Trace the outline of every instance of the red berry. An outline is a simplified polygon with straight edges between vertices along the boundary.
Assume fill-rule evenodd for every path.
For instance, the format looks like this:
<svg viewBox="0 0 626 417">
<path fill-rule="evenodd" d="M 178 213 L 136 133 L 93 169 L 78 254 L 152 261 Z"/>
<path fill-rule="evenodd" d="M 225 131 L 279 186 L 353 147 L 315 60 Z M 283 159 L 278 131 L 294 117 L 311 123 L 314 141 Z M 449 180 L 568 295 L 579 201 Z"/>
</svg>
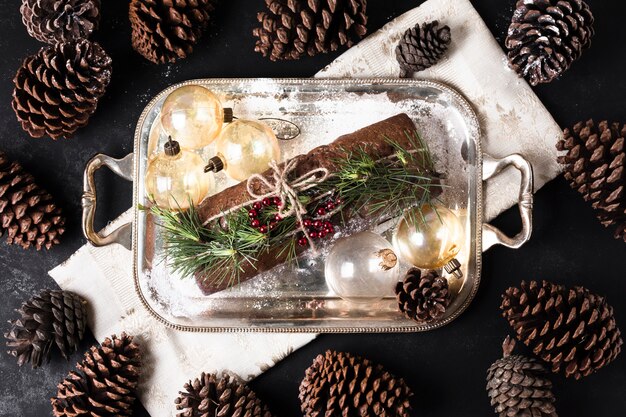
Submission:
<svg viewBox="0 0 626 417">
<path fill-rule="evenodd" d="M 282 205 L 282 201 L 281 198 L 277 197 L 274 197 L 273 200 L 273 204 L 278 207 L 280 207 Z"/>
<path fill-rule="evenodd" d="M 271 221 L 269 225 L 269 230 L 274 230 L 275 226 L 276 228 L 277 222 L 275 221 Z"/>
<path fill-rule="evenodd" d="M 318 232 L 314 231 L 310 231 L 312 232 L 309 232 L 309 237 L 313 239 L 317 238 L 318 236 Z"/>
<path fill-rule="evenodd" d="M 271 199 L 267 197 L 263 199 L 262 202 L 264 206 L 270 206 L 271 204 Z"/>
<path fill-rule="evenodd" d="M 256 210 L 260 210 L 262 209 L 262 205 L 261 202 L 256 202 L 253 204 L 253 208 Z"/>
<path fill-rule="evenodd" d="M 335 203 L 336 205 L 340 205 L 342 202 L 341 198 L 337 198 L 336 200 L 335 198 Z"/>
<path fill-rule="evenodd" d="M 282 216 L 279 215 L 281 214 L 276 213 L 274 217 L 275 221 L 279 221 L 283 220 Z"/>
<path fill-rule="evenodd" d="M 297 242 L 299 246 L 303 246 L 303 247 L 308 245 L 308 239 L 307 241 L 306 237 L 303 237 L 297 240 L 299 241 Z"/>
<path fill-rule="evenodd" d="M 268 232 L 268 227 L 265 225 L 261 225 L 259 229 L 260 233 L 263 233 L 264 234 Z"/>
<path fill-rule="evenodd" d="M 313 226 L 317 229 L 319 229 L 323 227 L 323 222 L 320 220 L 316 220 L 313 224 Z"/>
<path fill-rule="evenodd" d="M 311 219 L 304 219 L 303 221 L 303 225 L 306 227 L 310 227 L 312 223 Z"/>
<path fill-rule="evenodd" d="M 260 225 L 260 221 L 257 219 L 253 219 L 251 222 L 251 226 L 255 228 L 258 228 Z"/>
<path fill-rule="evenodd" d="M 326 213 L 326 211 L 324 207 L 319 207 L 316 211 L 319 216 L 324 216 Z"/>
<path fill-rule="evenodd" d="M 248 214 L 250 218 L 256 218 L 258 216 L 258 212 L 255 210 L 253 209 L 248 211 Z"/>
<path fill-rule="evenodd" d="M 333 224 L 329 221 L 325 221 L 324 223 L 324 227 L 327 228 L 332 228 L 333 226 Z"/>
<path fill-rule="evenodd" d="M 335 208 L 335 204 L 331 201 L 330 201 L 326 203 L 326 209 L 330 211 L 334 210 Z"/>
<path fill-rule="evenodd" d="M 318 235 L 320 239 L 322 239 L 326 237 L 327 236 L 327 232 L 323 230 L 321 231 L 320 231 Z"/>
</svg>

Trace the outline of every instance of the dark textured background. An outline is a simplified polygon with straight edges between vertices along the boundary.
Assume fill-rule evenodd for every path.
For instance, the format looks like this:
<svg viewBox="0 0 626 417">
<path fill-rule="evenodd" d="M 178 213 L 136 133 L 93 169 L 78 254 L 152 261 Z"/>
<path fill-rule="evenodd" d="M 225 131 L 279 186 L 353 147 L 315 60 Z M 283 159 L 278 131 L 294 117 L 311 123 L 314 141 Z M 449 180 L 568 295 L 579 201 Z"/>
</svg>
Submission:
<svg viewBox="0 0 626 417">
<path fill-rule="evenodd" d="M 405 378 L 416 392 L 415 416 L 492 416 L 484 388 L 485 369 L 501 355 L 500 344 L 508 330 L 505 321 L 499 317 L 499 299 L 504 289 L 524 279 L 548 279 L 567 284 L 582 284 L 601 294 L 606 294 L 615 307 L 618 323 L 626 327 L 626 244 L 613 239 L 611 232 L 600 226 L 591 209 L 560 177 L 536 194 L 534 238 L 519 251 L 495 247 L 484 256 L 483 282 L 476 300 L 462 317 L 449 326 L 431 333 L 408 335 L 323 335 L 253 382 L 261 397 L 281 416 L 299 416 L 297 390 L 304 371 L 315 355 L 330 347 L 365 355 Z M 149 64 L 131 50 L 126 1 L 103 0 L 101 31 L 94 37 L 113 57 L 114 69 L 112 82 L 89 126 L 71 140 L 30 139 L 18 126 L 10 104 L 13 76 L 23 58 L 36 52 L 42 45 L 28 36 L 20 20 L 18 0 L 0 0 L 0 147 L 30 170 L 67 210 L 69 225 L 62 246 L 40 253 L 0 244 L 1 285 L 0 317 L 4 323 L 23 300 L 42 288 L 56 286 L 46 272 L 69 256 L 85 242 L 80 231 L 80 197 L 84 164 L 98 151 L 121 158 L 132 150 L 134 126 L 143 108 L 152 96 L 171 84 L 188 79 L 206 77 L 309 77 L 332 61 L 336 54 L 290 62 L 272 63 L 253 52 L 254 40 L 250 33 L 264 1 L 224 1 L 215 16 L 214 25 L 191 57 L 175 65 L 158 67 Z M 596 17 L 596 34 L 592 47 L 561 80 L 535 90 L 560 125 L 565 126 L 589 117 L 625 121 L 624 98 L 626 91 L 626 32 L 622 31 L 626 2 L 588 0 Z M 48 399 L 55 392 L 55 385 L 72 367 L 79 354 L 69 364 L 58 358 L 40 370 L 19 369 L 11 356 L 0 354 L 0 416 L 51 416 Z M 626 416 L 626 355 L 622 355 L 615 363 L 579 383 L 554 377 L 560 416 Z M 131 199 L 131 186 L 104 173 L 99 175 L 99 227 L 129 207 Z M 476 0 L 472 1 L 499 42 L 503 42 L 515 0 Z M 370 33 L 422 1 L 402 0 L 370 0 Z M 518 214 L 512 209 L 499 217 L 494 224 L 513 234 L 519 228 Z M 90 335 L 81 345 L 85 350 L 93 341 Z M 137 416 L 148 415 L 138 405 Z"/>
</svg>

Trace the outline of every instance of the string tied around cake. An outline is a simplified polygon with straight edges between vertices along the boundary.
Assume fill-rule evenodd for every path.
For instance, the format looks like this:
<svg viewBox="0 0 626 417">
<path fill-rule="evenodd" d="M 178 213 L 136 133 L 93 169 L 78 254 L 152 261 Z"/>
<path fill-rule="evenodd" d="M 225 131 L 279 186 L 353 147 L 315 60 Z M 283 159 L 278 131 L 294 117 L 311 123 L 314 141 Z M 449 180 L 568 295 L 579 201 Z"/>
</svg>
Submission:
<svg viewBox="0 0 626 417">
<path fill-rule="evenodd" d="M 295 170 L 299 162 L 299 158 L 293 158 L 285 163 L 282 168 L 276 161 L 272 161 L 269 165 L 272 171 L 270 179 L 266 175 L 256 174 L 249 177 L 247 181 L 247 192 L 254 200 L 260 200 L 270 197 L 278 197 L 281 202 L 278 208 L 278 215 L 283 218 L 288 217 L 295 216 L 298 224 L 298 230 L 302 231 L 305 237 L 308 241 L 312 250 L 316 253 L 316 246 L 312 239 L 306 231 L 303 220 L 303 216 L 307 213 L 306 205 L 299 199 L 299 194 L 317 186 L 328 179 L 331 174 L 327 168 L 321 167 L 313 169 L 293 179 L 289 179 L 291 175 Z M 254 190 L 259 188 L 269 190 L 265 193 L 259 193 Z M 258 187 L 259 182 L 263 187 Z"/>
</svg>

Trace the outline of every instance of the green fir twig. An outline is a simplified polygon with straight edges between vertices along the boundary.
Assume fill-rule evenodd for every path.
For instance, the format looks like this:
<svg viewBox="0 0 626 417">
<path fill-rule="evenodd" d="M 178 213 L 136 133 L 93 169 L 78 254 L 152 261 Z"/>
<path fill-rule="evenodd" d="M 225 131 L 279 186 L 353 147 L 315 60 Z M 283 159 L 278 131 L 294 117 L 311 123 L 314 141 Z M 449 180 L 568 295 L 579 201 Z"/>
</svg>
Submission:
<svg viewBox="0 0 626 417">
<path fill-rule="evenodd" d="M 375 215 L 379 217 L 397 217 L 408 207 L 425 205 L 431 201 L 433 189 L 443 187 L 437 180 L 431 155 L 426 144 L 417 131 L 405 133 L 411 146 L 407 150 L 396 141 L 384 138 L 395 150 L 394 154 L 386 158 L 377 158 L 371 155 L 362 146 L 352 150 L 343 150 L 345 156 L 334 161 L 340 169 L 324 183 L 320 185 L 320 190 L 333 191 L 342 199 L 342 205 L 356 212 L 366 211 L 368 215 Z"/>
</svg>

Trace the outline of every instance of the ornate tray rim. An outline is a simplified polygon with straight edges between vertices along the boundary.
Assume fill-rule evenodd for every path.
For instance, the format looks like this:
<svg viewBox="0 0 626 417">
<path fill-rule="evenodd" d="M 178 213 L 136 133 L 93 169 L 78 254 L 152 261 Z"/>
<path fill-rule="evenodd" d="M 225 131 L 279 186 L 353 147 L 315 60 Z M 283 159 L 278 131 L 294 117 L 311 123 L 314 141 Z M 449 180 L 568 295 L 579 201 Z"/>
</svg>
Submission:
<svg viewBox="0 0 626 417">
<path fill-rule="evenodd" d="M 398 84 L 433 87 L 446 92 L 457 101 L 470 116 L 475 126 L 478 137 L 476 141 L 476 215 L 474 221 L 476 226 L 475 239 L 475 278 L 470 292 L 464 302 L 447 318 L 432 324 L 409 324 L 399 327 L 325 327 L 321 326 L 291 327 L 219 327 L 182 325 L 170 322 L 155 311 L 145 297 L 140 287 L 138 265 L 138 235 L 135 231 L 138 223 L 138 189 L 137 182 L 133 182 L 133 201 L 134 219 L 132 225 L 133 278 L 135 290 L 144 308 L 158 321 L 164 325 L 175 330 L 187 332 L 197 332 L 278 333 L 407 333 L 428 331 L 445 326 L 460 316 L 468 307 L 475 297 L 481 282 L 482 262 L 482 247 L 483 191 L 483 155 L 480 140 L 482 133 L 477 115 L 468 101 L 456 90 L 443 83 L 436 81 L 413 79 L 381 78 L 339 79 L 307 78 L 309 79 L 291 78 L 217 78 L 215 79 L 195 79 L 174 84 L 157 94 L 145 107 L 137 123 L 134 140 L 134 154 L 138 155 L 142 127 L 146 118 L 154 105 L 166 95 L 179 87 L 192 84 L 200 84 L 243 83 L 261 80 L 278 83 L 295 83 L 308 85 L 323 84 Z M 134 158 L 133 178 L 137 178 L 140 162 L 139 158 Z"/>
</svg>

